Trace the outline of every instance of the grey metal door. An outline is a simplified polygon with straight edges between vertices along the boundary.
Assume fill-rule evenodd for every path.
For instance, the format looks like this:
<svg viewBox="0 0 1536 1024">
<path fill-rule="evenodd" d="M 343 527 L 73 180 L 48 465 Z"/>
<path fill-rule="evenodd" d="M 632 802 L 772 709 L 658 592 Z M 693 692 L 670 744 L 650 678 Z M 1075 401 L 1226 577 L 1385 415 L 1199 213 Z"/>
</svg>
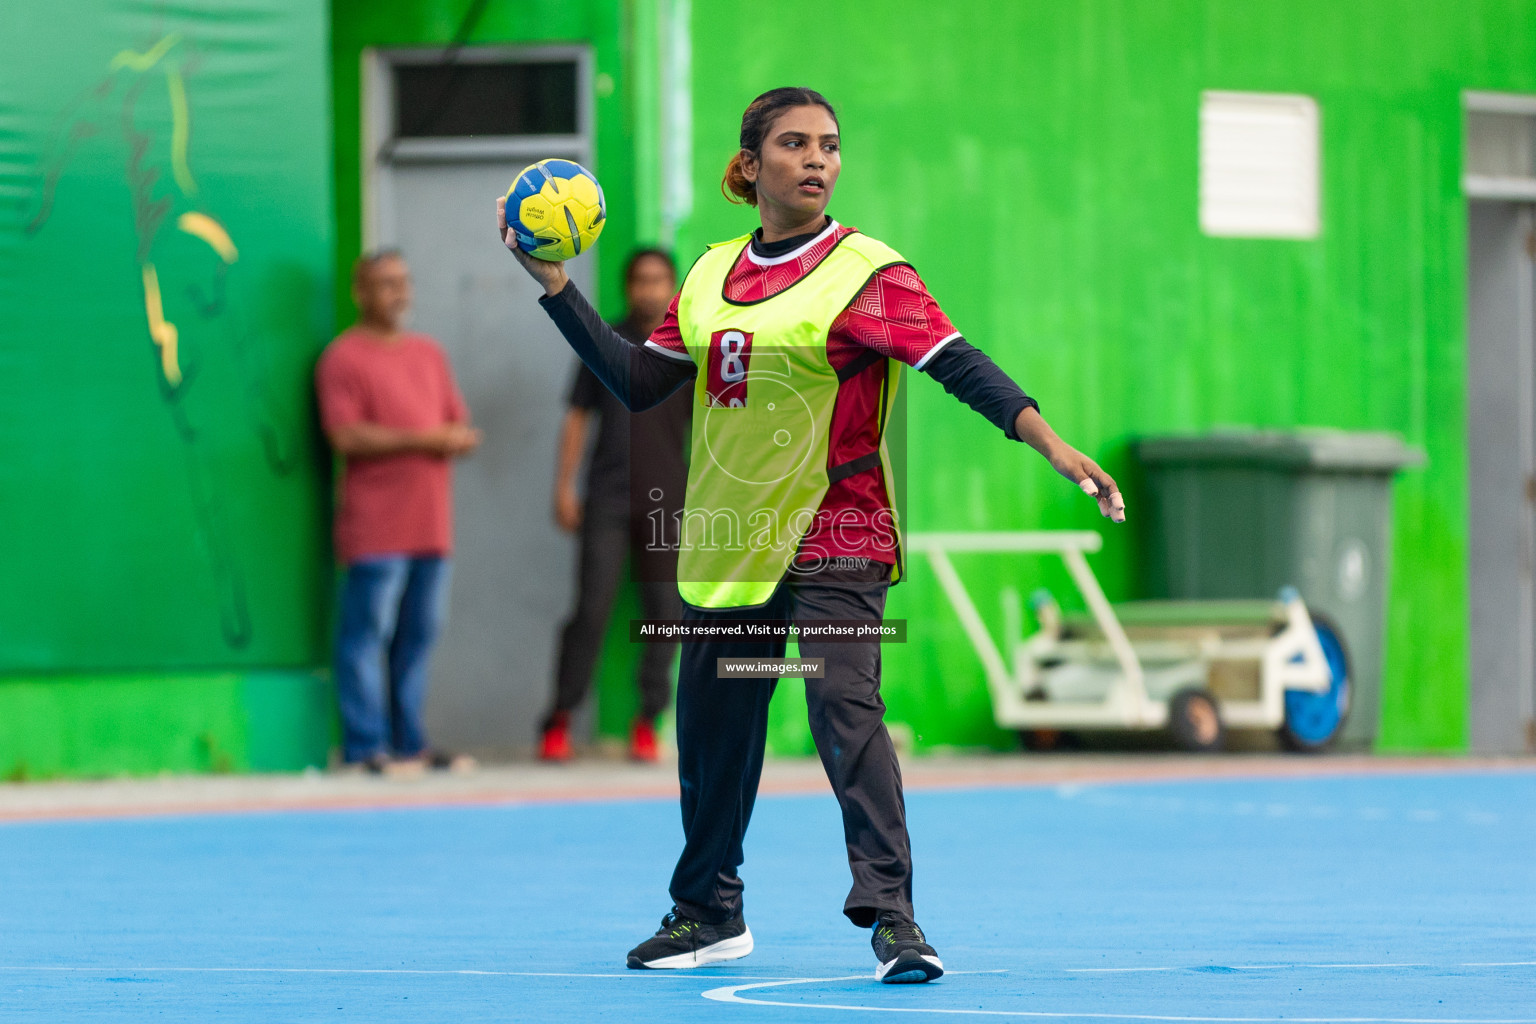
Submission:
<svg viewBox="0 0 1536 1024">
<path fill-rule="evenodd" d="M 494 202 L 525 163 L 434 161 L 394 166 L 391 185 L 395 240 L 409 259 L 415 283 L 414 327 L 436 337 L 445 346 L 476 424 L 486 435 L 480 450 L 455 468 L 457 546 L 448 627 L 435 656 L 426 718 L 433 743 L 495 757 L 528 748 L 550 694 L 556 630 L 572 599 L 575 543 L 553 525 L 550 509 L 557 436 L 574 357 L 536 301 L 542 291 L 501 246 L 494 232 Z M 570 276 L 590 295 L 592 259 L 569 263 Z"/>
<path fill-rule="evenodd" d="M 1474 752 L 1519 753 L 1536 750 L 1536 580 L 1536 360 L 1536 217 L 1530 204 L 1492 201 L 1469 202 L 1468 368 L 1469 434 L 1471 669 L 1470 739 Z"/>
</svg>

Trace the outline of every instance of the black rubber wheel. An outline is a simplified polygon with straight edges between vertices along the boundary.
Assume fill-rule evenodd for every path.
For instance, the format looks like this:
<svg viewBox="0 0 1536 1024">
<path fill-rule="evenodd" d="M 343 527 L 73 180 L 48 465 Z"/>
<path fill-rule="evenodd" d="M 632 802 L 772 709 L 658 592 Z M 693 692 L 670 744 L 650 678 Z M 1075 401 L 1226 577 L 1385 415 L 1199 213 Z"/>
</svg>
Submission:
<svg viewBox="0 0 1536 1024">
<path fill-rule="evenodd" d="M 1331 682 L 1329 690 L 1319 693 L 1297 690 L 1286 690 L 1284 696 L 1284 720 L 1278 732 L 1281 743 L 1289 750 L 1300 753 L 1319 753 L 1331 746 L 1342 733 L 1348 716 L 1352 695 L 1352 680 L 1347 649 L 1340 631 L 1327 616 L 1313 612 L 1311 617 L 1318 640 L 1330 668 Z"/>
<path fill-rule="evenodd" d="M 1205 690 L 1192 688 L 1177 692 L 1169 702 L 1168 730 L 1177 746 L 1187 751 L 1197 753 L 1217 752 L 1224 747 L 1225 728 L 1221 719 L 1219 706 L 1214 696 Z"/>
<path fill-rule="evenodd" d="M 1018 733 L 1019 743 L 1024 750 L 1041 753 L 1081 749 L 1081 742 L 1075 733 L 1055 729 L 1020 729 Z"/>
</svg>

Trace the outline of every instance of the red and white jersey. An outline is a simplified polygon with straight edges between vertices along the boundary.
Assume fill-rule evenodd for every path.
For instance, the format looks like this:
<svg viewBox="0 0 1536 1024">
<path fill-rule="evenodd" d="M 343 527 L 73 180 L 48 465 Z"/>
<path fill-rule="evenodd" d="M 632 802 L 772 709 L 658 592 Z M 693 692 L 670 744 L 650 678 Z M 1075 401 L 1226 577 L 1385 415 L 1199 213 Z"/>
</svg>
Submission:
<svg viewBox="0 0 1536 1024">
<path fill-rule="evenodd" d="M 838 370 L 871 350 L 920 370 L 945 346 L 960 336 L 910 265 L 898 264 L 879 269 L 831 325 L 826 342 L 828 362 Z M 886 531 L 877 529 L 878 515 L 887 508 L 882 467 L 878 466 L 833 483 L 822 502 L 814 525 L 803 540 L 797 561 L 818 557 L 861 556 L 889 563 L 897 561 Z M 758 302 L 778 294 L 811 272 L 853 229 L 834 222 L 794 251 L 770 258 L 759 256 L 747 244 L 727 277 L 724 296 L 729 302 Z M 836 466 L 876 451 L 878 442 L 880 397 L 887 370 L 885 360 L 877 360 L 840 384 L 831 419 L 828 466 Z M 690 360 L 677 319 L 678 300 L 675 296 L 664 320 L 644 345 L 669 357 Z"/>
</svg>

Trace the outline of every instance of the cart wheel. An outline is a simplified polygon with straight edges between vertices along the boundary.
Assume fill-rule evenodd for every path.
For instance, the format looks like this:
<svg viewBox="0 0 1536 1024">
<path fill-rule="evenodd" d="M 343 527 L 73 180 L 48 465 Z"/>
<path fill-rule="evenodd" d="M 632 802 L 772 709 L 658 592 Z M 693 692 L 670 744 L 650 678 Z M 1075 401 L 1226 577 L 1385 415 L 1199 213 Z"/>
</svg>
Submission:
<svg viewBox="0 0 1536 1024">
<path fill-rule="evenodd" d="M 1187 751 L 1203 753 L 1218 751 L 1224 745 L 1225 731 L 1216 700 L 1209 692 L 1199 689 L 1186 689 L 1175 694 L 1169 703 L 1168 728 L 1176 743 Z"/>
<path fill-rule="evenodd" d="M 1333 743 L 1341 733 L 1350 708 L 1351 686 L 1347 652 L 1337 627 L 1325 617 L 1313 613 L 1312 619 L 1316 635 L 1330 670 L 1331 687 L 1323 693 L 1300 690 L 1287 690 L 1284 694 L 1284 720 L 1279 732 L 1279 738 L 1286 747 L 1297 752 L 1320 752 Z"/>
<path fill-rule="evenodd" d="M 1082 745 L 1074 733 L 1053 729 L 1020 729 L 1018 735 L 1021 747 L 1025 750 L 1033 752 L 1048 752 L 1077 749 Z"/>
</svg>

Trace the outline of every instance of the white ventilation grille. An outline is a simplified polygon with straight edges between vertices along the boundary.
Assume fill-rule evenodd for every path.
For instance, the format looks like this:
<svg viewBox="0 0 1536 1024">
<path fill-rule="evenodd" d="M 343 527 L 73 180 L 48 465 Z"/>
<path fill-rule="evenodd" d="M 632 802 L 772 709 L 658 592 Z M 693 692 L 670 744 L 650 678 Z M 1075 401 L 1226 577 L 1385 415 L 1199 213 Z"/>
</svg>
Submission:
<svg viewBox="0 0 1536 1024">
<path fill-rule="evenodd" d="M 1464 172 L 1464 188 L 1469 197 L 1517 201 L 1536 200 L 1536 96 L 1468 92 L 1463 95 L 1466 111 L 1466 142 Z"/>
<path fill-rule="evenodd" d="M 1212 236 L 1311 238 L 1319 234 L 1319 116 L 1316 102 L 1311 97 L 1285 94 L 1206 92 L 1201 97 L 1199 211 L 1202 232 Z"/>
</svg>

